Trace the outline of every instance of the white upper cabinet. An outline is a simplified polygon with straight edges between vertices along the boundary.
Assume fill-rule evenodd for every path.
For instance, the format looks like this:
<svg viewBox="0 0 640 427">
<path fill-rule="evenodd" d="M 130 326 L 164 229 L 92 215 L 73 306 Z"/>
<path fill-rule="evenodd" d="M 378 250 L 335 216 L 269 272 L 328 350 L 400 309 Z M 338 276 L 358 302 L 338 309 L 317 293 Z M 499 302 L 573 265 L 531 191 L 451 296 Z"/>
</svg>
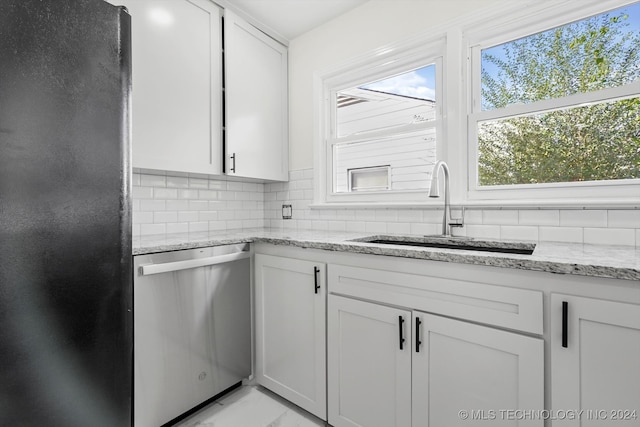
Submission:
<svg viewBox="0 0 640 427">
<path fill-rule="evenodd" d="M 133 167 L 210 174 L 221 174 L 222 120 L 222 34 L 221 9 L 208 0 L 111 0 L 126 6 L 132 17 L 132 76 L 133 92 L 132 99 Z"/>
<path fill-rule="evenodd" d="M 287 51 L 285 47 L 226 9 L 224 15 L 225 75 L 225 127 L 226 131 L 225 154 L 225 173 L 235 176 L 284 181 L 288 180 L 288 102 L 287 79 Z"/>
</svg>

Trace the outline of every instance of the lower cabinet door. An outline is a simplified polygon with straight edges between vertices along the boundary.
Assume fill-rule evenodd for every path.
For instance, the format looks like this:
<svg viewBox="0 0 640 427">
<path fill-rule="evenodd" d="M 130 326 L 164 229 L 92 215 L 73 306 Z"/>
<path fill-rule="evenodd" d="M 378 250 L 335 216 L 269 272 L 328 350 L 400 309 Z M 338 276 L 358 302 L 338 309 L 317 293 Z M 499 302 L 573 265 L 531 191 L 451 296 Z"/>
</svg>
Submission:
<svg viewBox="0 0 640 427">
<path fill-rule="evenodd" d="M 412 427 L 482 426 L 544 426 L 544 421 L 533 412 L 544 409 L 544 365 L 543 340 L 466 322 L 414 311 L 413 318 L 412 361 L 413 367 L 412 390 Z M 531 415 L 527 420 L 525 414 Z"/>
<path fill-rule="evenodd" d="M 614 426 L 640 426 L 640 305 L 631 304 L 558 294 L 551 294 L 551 375 L 552 381 L 551 405 L 553 412 L 570 411 L 578 416 L 557 418 L 551 422 L 553 426 L 574 426 L 591 427 Z"/>
<path fill-rule="evenodd" d="M 376 304 L 330 295 L 328 299 L 328 367 L 329 423 L 335 427 L 411 427 L 411 350 L 410 346 L 411 324 L 411 312 Z"/>
<path fill-rule="evenodd" d="M 318 417 L 326 421 L 326 288 L 324 284 L 326 271 L 325 264 L 310 261 L 256 254 L 255 259 L 256 317 L 256 376 L 257 382 Z"/>
</svg>

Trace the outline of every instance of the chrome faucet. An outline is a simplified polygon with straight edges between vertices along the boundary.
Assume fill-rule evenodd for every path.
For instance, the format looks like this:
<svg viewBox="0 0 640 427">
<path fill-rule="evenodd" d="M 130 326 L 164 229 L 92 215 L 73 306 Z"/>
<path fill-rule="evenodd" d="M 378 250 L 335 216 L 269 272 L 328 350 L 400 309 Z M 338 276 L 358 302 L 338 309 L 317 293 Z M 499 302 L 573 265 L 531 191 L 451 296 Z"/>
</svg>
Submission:
<svg viewBox="0 0 640 427">
<path fill-rule="evenodd" d="M 439 182 L 439 173 L 442 168 L 445 182 L 444 185 L 444 209 L 442 225 L 442 236 L 451 236 L 450 227 L 463 227 L 464 207 L 462 209 L 462 218 L 452 219 L 450 205 L 450 198 L 449 169 L 447 165 L 444 161 L 437 161 L 433 169 L 429 193 L 429 197 L 434 198 L 440 197 Z"/>
</svg>

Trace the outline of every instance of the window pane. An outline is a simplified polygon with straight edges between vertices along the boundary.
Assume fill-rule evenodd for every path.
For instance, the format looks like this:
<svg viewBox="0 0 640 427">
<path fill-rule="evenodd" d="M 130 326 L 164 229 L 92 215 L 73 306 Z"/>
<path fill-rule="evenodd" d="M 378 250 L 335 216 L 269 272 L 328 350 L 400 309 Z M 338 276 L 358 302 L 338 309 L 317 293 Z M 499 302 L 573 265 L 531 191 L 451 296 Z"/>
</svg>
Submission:
<svg viewBox="0 0 640 427">
<path fill-rule="evenodd" d="M 620 86 L 637 80 L 640 76 L 640 2 L 632 5 L 490 48 L 481 50 L 482 81 L 481 90 L 482 110 L 491 110 L 519 103 L 527 103 Z"/>
<path fill-rule="evenodd" d="M 630 179 L 640 178 L 640 97 L 525 116 L 487 121 L 478 123 L 478 143 L 479 153 L 478 164 L 479 184 L 483 186 Z"/>
<path fill-rule="evenodd" d="M 403 190 L 428 189 L 431 172 L 436 161 L 436 132 L 433 128 L 421 132 L 395 136 L 391 138 L 375 140 L 365 142 L 334 145 L 334 163 L 335 191 L 341 193 L 350 191 L 349 182 L 349 170 L 376 167 L 382 165 L 389 165 L 391 172 L 390 190 Z"/>
<path fill-rule="evenodd" d="M 336 119 L 336 137 L 342 137 L 387 129 L 409 124 L 435 120 L 435 65 L 428 66 L 392 77 L 337 92 Z"/>
</svg>

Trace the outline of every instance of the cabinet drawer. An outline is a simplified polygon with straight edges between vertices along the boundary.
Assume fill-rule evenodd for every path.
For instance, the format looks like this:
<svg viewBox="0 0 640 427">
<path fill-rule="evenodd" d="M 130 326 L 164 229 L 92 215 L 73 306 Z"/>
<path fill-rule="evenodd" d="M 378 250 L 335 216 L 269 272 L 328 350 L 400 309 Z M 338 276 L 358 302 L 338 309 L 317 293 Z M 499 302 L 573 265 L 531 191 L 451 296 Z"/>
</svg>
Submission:
<svg viewBox="0 0 640 427">
<path fill-rule="evenodd" d="M 480 282 L 475 282 L 413 274 L 395 272 L 331 264 L 328 269 L 328 286 L 329 292 L 423 311 L 536 334 L 543 334 L 543 293 L 539 291 L 517 289 Z"/>
</svg>

